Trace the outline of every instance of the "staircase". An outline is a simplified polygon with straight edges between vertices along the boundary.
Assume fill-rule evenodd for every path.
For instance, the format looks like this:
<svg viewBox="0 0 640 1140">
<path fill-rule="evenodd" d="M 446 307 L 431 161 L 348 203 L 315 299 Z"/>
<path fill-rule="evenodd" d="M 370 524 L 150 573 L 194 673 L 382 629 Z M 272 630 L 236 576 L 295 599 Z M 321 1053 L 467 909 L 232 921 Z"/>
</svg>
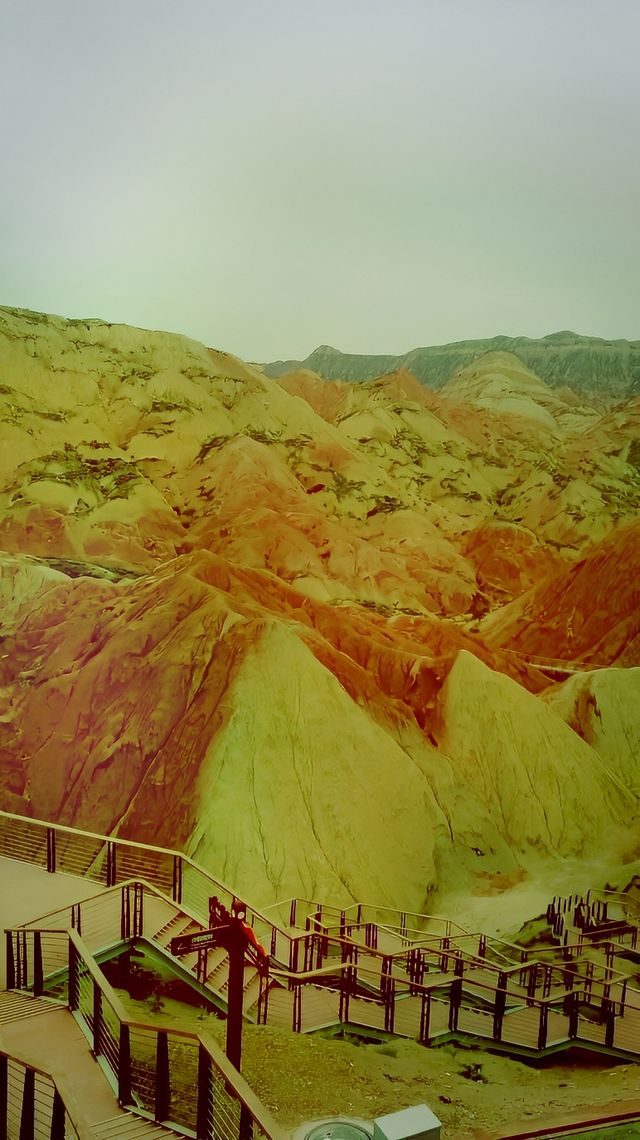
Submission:
<svg viewBox="0 0 640 1140">
<path fill-rule="evenodd" d="M 0 1020 L 2 1039 L 0 1059 L 5 1058 L 7 1078 L 6 1131 L 0 1118 L 0 1133 L 11 1139 L 26 1136 L 76 1137 L 80 1140 L 156 1140 L 176 1135 L 175 1130 L 157 1125 L 119 1107 L 103 1072 L 87 1048 L 86 1040 L 71 1013 L 50 1001 L 10 992 L 0 992 Z M 51 1055 L 58 1056 L 60 1065 L 67 1066 L 72 1062 L 73 1096 L 66 1099 L 73 1101 L 72 1116 L 59 1091 L 65 1080 L 41 1066 L 48 1065 Z"/>
<path fill-rule="evenodd" d="M 336 913 L 325 912 L 325 920 L 307 916 L 308 931 L 294 935 L 295 968 L 272 960 L 263 969 L 247 954 L 244 974 L 243 1007 L 245 1017 L 304 1033 L 341 1024 L 416 1038 L 426 1044 L 453 1038 L 484 1038 L 511 1050 L 539 1055 L 553 1048 L 569 1047 L 574 1041 L 627 1056 L 640 1054 L 640 995 L 629 988 L 627 975 L 612 967 L 625 944 L 637 940 L 637 929 L 621 915 L 574 898 L 571 908 L 554 900 L 548 912 L 555 932 L 565 940 L 556 950 L 566 961 L 525 960 L 512 962 L 503 951 L 518 949 L 464 934 L 438 935 L 372 923 L 335 924 Z M 137 881 L 108 890 L 76 906 L 49 914 L 14 933 L 21 985 L 32 984 L 34 976 L 33 950 L 20 949 L 20 940 L 40 934 L 44 988 L 66 976 L 68 960 L 64 931 L 70 927 L 81 931 L 83 942 L 99 962 L 128 944 L 144 943 L 200 994 L 225 1011 L 228 1003 L 228 955 L 222 947 L 202 950 L 174 958 L 170 949 L 174 938 L 207 930 L 204 922 L 151 885 Z M 622 943 L 599 941 L 604 935 L 620 937 Z"/>
<path fill-rule="evenodd" d="M 77 930 L 87 947 L 99 963 L 123 950 L 124 943 L 145 941 L 181 977 L 222 1010 L 226 1010 L 228 1001 L 228 956 L 226 950 L 217 948 L 186 954 L 177 959 L 171 954 L 170 945 L 174 938 L 207 930 L 205 924 L 149 884 L 134 882 L 112 888 L 71 907 L 62 908 L 26 923 L 16 933 L 15 961 L 19 956 L 20 939 L 39 931 L 43 957 L 42 973 L 46 992 L 54 995 L 66 980 L 68 973 L 68 941 L 64 932 L 71 928 Z M 257 1020 L 260 997 L 265 984 L 255 961 L 247 954 L 245 967 L 243 1009 L 248 1020 Z M 34 965 L 27 950 L 27 971 L 32 979 Z"/>
<path fill-rule="evenodd" d="M 554 900 L 548 915 L 561 944 L 554 949 L 555 961 L 543 950 L 535 958 L 518 947 L 467 932 L 448 919 L 356 904 L 343 910 L 307 900 L 294 899 L 269 909 L 280 921 L 249 907 L 248 920 L 270 952 L 267 970 L 246 956 L 242 1008 L 247 1018 L 305 1032 L 340 1024 L 409 1036 L 429 1045 L 449 1038 L 487 1040 L 507 1050 L 537 1055 L 578 1042 L 621 1056 L 640 1056 L 640 993 L 631 988 L 626 954 L 637 945 L 638 924 L 620 909 L 630 901 L 610 894 L 605 898 Z M 171 952 L 172 939 L 207 929 L 208 899 L 212 893 L 231 901 L 234 895 L 184 857 L 161 849 L 142 847 L 141 860 L 154 882 L 128 881 L 74 907 L 48 915 L 13 932 L 19 986 L 34 985 L 33 953 L 19 941 L 41 931 L 42 978 L 63 977 L 69 961 L 64 930 L 78 931 L 87 947 L 100 961 L 126 944 L 143 940 L 205 997 L 224 1009 L 228 998 L 228 959 L 224 949 L 210 949 L 183 955 L 178 962 Z M 81 842 L 93 844 L 95 876 L 115 880 L 123 867 L 135 868 L 137 845 L 95 836 Z M 20 819 L 20 854 L 24 857 L 30 833 L 47 834 L 47 865 L 57 857 L 52 837 L 64 831 L 65 857 L 72 858 L 74 831 Z M 171 897 L 158 887 L 171 883 Z M 0 843 L 6 813 L 0 813 Z M 100 843 L 108 850 L 102 863 Z"/>
</svg>

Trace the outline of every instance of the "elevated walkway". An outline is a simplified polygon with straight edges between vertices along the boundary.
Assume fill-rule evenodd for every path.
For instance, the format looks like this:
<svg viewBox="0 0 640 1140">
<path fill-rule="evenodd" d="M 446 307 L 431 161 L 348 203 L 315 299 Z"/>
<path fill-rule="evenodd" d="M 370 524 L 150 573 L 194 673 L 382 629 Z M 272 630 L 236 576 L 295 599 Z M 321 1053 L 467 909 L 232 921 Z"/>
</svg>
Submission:
<svg viewBox="0 0 640 1140">
<path fill-rule="evenodd" d="M 626 956 L 637 946 L 639 917 L 626 897 L 594 893 L 585 899 L 553 900 L 547 914 L 556 942 L 552 955 L 530 955 L 513 945 L 468 932 L 444 918 L 395 912 L 361 904 L 341 910 L 312 901 L 295 899 L 263 912 L 248 906 L 247 919 L 269 955 L 246 958 L 242 1009 L 247 1018 L 302 1033 L 343 1026 L 359 1032 L 405 1036 L 429 1046 L 451 1040 L 482 1043 L 518 1056 L 541 1057 L 575 1046 L 630 1060 L 640 1056 L 640 993 L 632 987 Z M 211 1140 L 214 1126 L 211 1106 L 214 1087 L 224 1089 L 233 1126 L 223 1140 L 243 1140 L 248 1125 L 270 1138 L 279 1131 L 216 1047 L 205 1037 L 132 1020 L 98 965 L 105 956 L 144 943 L 204 998 L 225 1011 L 228 997 L 228 957 L 222 948 L 198 950 L 177 958 L 170 952 L 174 937 L 208 929 L 210 895 L 236 901 L 231 891 L 179 853 L 141 846 L 130 843 L 0 814 L 0 848 L 14 857 L 0 861 L 0 873 L 13 880 L 7 892 L 7 935 L 8 986 L 36 997 L 62 996 L 73 1012 L 57 1011 L 79 1027 L 122 1106 L 200 1140 Z M 30 1031 L 20 1022 L 51 1021 L 50 1010 L 24 1015 L 25 1005 L 9 1005 L 12 1048 L 24 1047 Z M 55 907 L 34 918 L 34 903 L 45 897 Z M 84 876 L 83 880 L 56 873 L 62 862 Z M 19 884 L 21 875 L 30 879 L 33 890 L 29 903 Z M 34 1001 L 12 993 L 12 1001 Z M 25 866 L 30 856 L 42 867 Z"/>
<path fill-rule="evenodd" d="M 129 1021 L 89 953 L 83 962 L 81 949 L 76 961 L 77 1003 L 74 1011 L 65 1003 L 34 995 L 33 952 L 22 963 L 22 991 L 5 990 L 7 957 L 3 955 L 3 989 L 0 993 L 0 1136 L 13 1140 L 35 1137 L 51 1140 L 139 1140 L 180 1135 L 215 1140 L 281 1140 L 282 1132 L 211 1038 Z M 92 882 L 0 857 L 0 916 L 5 927 L 21 930 L 33 943 L 53 938 L 57 944 L 54 958 L 43 956 L 43 979 L 54 970 L 57 991 L 62 971 L 65 991 L 71 990 L 69 947 L 78 948 L 83 943 L 71 926 L 84 907 L 95 943 L 120 940 L 120 899 Z M 48 934 L 33 926 L 34 909 L 45 910 L 54 902 L 62 925 Z M 160 899 L 153 921 L 165 920 L 165 906 Z M 11 972 L 15 972 L 16 960 L 10 952 Z"/>
<path fill-rule="evenodd" d="M 163 1137 L 167 1140 L 168 1131 L 133 1115 L 119 1106 L 101 1069 L 87 1048 L 86 1039 L 69 1011 L 48 1001 L 6 992 L 0 995 L 0 1051 L 6 1055 L 20 1058 L 29 1066 L 45 1072 L 55 1056 L 55 1077 L 72 1088 L 76 1107 L 76 1122 L 90 1135 L 129 1138 Z M 19 1123 L 24 1092 L 24 1073 L 21 1082 L 18 1068 L 14 1063 L 11 1086 L 14 1093 L 12 1109 L 13 1124 Z M 51 1121 L 40 1111 L 40 1124 L 42 1131 Z"/>
</svg>

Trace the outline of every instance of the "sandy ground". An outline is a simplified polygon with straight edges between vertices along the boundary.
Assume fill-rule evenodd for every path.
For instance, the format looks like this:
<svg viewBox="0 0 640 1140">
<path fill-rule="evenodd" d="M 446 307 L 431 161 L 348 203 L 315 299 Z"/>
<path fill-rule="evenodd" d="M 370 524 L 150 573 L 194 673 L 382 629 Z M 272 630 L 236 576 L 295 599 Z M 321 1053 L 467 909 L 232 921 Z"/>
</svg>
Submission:
<svg viewBox="0 0 640 1140">
<path fill-rule="evenodd" d="M 307 1121 L 334 1115 L 348 1115 L 366 1120 L 425 1102 L 443 1123 L 443 1138 L 469 1140 L 479 1132 L 513 1124 L 531 1125 L 539 1118 L 549 1119 L 555 1114 L 637 1097 L 640 1089 L 640 1064 L 612 1064 L 609 1058 L 598 1060 L 586 1053 L 535 1066 L 479 1050 L 461 1049 L 448 1045 L 429 1050 L 411 1041 L 396 1039 L 380 1044 L 365 1044 L 355 1037 L 344 1039 L 297 1035 L 269 1027 L 245 1026 L 242 1071 L 249 1084 L 283 1127 L 292 1129 Z M 224 1045 L 225 1023 L 212 1016 L 164 997 L 160 1011 L 151 1015 L 148 1003 L 134 1002 L 123 991 L 122 996 L 138 1017 L 168 1024 L 175 1020 L 197 1032 L 206 1029 Z"/>
</svg>

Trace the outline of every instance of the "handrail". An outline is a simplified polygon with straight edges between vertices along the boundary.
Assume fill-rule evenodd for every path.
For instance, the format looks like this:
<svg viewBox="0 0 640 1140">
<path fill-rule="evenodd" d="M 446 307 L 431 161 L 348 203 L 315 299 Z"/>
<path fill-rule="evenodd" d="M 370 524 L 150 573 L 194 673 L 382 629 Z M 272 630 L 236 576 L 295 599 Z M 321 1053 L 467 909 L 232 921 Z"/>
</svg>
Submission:
<svg viewBox="0 0 640 1140">
<path fill-rule="evenodd" d="M 94 1140 L 94 1133 L 83 1114 L 72 1091 L 67 1083 L 66 1077 L 60 1075 L 54 1070 L 47 1070 L 27 1058 L 23 1053 L 12 1046 L 10 1051 L 5 1048 L 0 1047 L 0 1055 L 30 1070 L 46 1080 L 50 1080 L 61 1099 L 74 1131 L 76 1140 Z"/>
<path fill-rule="evenodd" d="M 118 1089 L 118 1100 L 128 1110 L 136 1112 L 132 1039 L 136 1032 L 151 1036 L 155 1043 L 153 1067 L 155 1092 L 154 1096 L 155 1120 L 164 1121 L 170 1105 L 170 1058 L 168 1042 L 178 1039 L 198 1051 L 197 1061 L 198 1077 L 195 1089 L 199 1136 L 205 1139 L 213 1136 L 213 1125 L 206 1115 L 212 1099 L 212 1081 L 216 1078 L 222 1082 L 227 1095 L 240 1103 L 239 1140 L 250 1134 L 249 1126 L 252 1120 L 268 1140 L 284 1140 L 285 1133 L 273 1119 L 209 1034 L 198 1034 L 171 1024 L 148 1022 L 129 1016 L 127 1009 L 104 975 L 87 946 L 74 929 L 59 932 L 66 936 L 69 950 L 69 994 L 68 1007 L 89 1039 L 96 1056 L 103 1061 L 112 1082 Z M 120 1032 L 114 1038 L 112 1025 L 104 1020 L 104 1003 L 108 1004 Z M 193 1122 L 174 1119 L 171 1123 L 189 1134 Z M 26 931 L 16 928 L 7 932 L 29 934 L 35 938 L 42 933 L 36 930 Z M 90 978 L 91 986 L 89 993 L 80 981 L 80 971 L 83 979 Z M 198 1059 L 203 1050 L 207 1059 L 204 1065 Z M 89 1136 L 79 1136 L 77 1140 L 91 1140 Z M 30 988 L 26 978 L 21 988 Z M 160 1040 L 166 1041 L 160 1050 Z"/>
<path fill-rule="evenodd" d="M 190 861 L 189 857 L 173 849 L 165 848 L 139 841 L 131 840 L 117 836 L 108 836 L 102 833 L 98 833 L 78 828 L 52 821 L 45 821 L 35 817 L 29 817 L 5 811 L 0 809 L 0 816 L 37 826 L 61 831 L 74 837 L 78 836 L 110 842 L 115 842 L 121 845 L 163 854 L 177 855 Z M 214 878 L 209 873 L 205 872 L 213 880 Z"/>
<path fill-rule="evenodd" d="M 587 893 L 587 899 L 594 898 L 606 901 L 610 900 L 618 903 L 626 909 L 636 917 L 640 918 L 640 903 L 623 892 L 604 889 L 592 888 Z"/>
<path fill-rule="evenodd" d="M 89 831 L 0 810 L 0 820 L 5 819 L 40 829 L 47 842 L 46 863 L 48 870 L 55 870 L 55 834 L 59 832 L 72 838 L 79 837 L 92 840 L 102 845 L 107 859 L 106 874 L 108 887 L 116 884 L 109 881 L 109 851 L 122 847 L 135 851 L 150 853 L 170 858 L 180 865 L 180 881 L 174 884 L 174 901 L 181 902 L 182 885 L 185 869 L 190 868 L 213 888 L 214 893 L 221 892 L 231 900 L 237 898 L 235 892 L 187 856 L 175 850 Z M 271 933 L 273 955 L 282 943 L 291 955 L 292 943 L 304 936 L 292 936 L 283 926 L 267 917 L 266 913 L 247 903 L 247 920 L 251 925 L 264 924 Z M 366 909 L 408 917 L 416 917 L 425 923 L 432 919 L 447 923 L 450 928 L 456 925 L 461 934 L 466 932 L 456 923 L 438 916 L 421 915 L 416 912 L 395 911 L 390 908 L 379 908 L 372 904 L 362 904 L 352 903 L 346 909 L 347 913 L 358 908 L 362 911 Z M 101 855 L 100 851 L 93 854 L 91 861 L 94 865 Z M 306 904 L 321 909 L 322 905 L 302 900 Z M 342 913 L 338 908 L 324 907 L 338 914 Z M 53 836 L 53 854 L 50 848 L 50 836 Z M 271 910 L 282 905 L 274 904 Z"/>
<path fill-rule="evenodd" d="M 524 962 L 499 964 L 475 953 L 459 949 L 454 943 L 463 938 L 448 940 L 436 936 L 398 951 L 386 952 L 352 940 L 348 935 L 339 936 L 322 928 L 295 937 L 294 942 L 301 942 L 311 947 L 310 959 L 314 955 L 313 944 L 317 942 L 318 960 L 316 967 L 307 966 L 307 954 L 300 970 L 296 959 L 286 968 L 271 968 L 270 975 L 292 983 L 311 982 L 316 978 L 322 981 L 327 976 L 341 974 L 344 967 L 356 972 L 354 977 L 366 979 L 375 975 L 379 981 L 383 974 L 401 984 L 411 984 L 417 992 L 420 986 L 410 961 L 417 953 L 422 963 L 419 979 L 429 977 L 423 972 L 429 960 L 445 959 L 442 969 L 449 969 L 449 963 L 462 962 L 464 971 L 480 969 L 508 980 L 520 974 L 522 987 L 525 979 L 537 978 L 538 968 L 540 972 L 539 981 L 534 980 L 531 997 L 540 986 L 567 987 L 567 967 L 562 964 L 548 964 L 535 957 Z M 153 884 L 138 879 L 125 882 L 91 897 L 87 902 L 100 904 L 113 894 L 129 888 L 142 887 L 144 891 L 178 909 L 188 919 L 200 924 L 201 920 L 189 912 L 183 904 L 178 904 Z M 622 986 L 626 979 L 625 973 L 602 967 L 602 975 L 591 977 L 591 985 Z M 14 929 L 46 931 L 37 919 Z M 326 960 L 330 946 L 339 951 L 341 958 L 334 956 L 325 966 L 320 963 Z M 66 907 L 53 913 L 57 917 L 72 909 Z M 379 962 L 379 970 L 376 975 L 371 960 Z M 138 932 L 138 936 L 145 936 L 144 925 Z M 405 967 L 401 974 L 394 971 L 397 967 Z M 472 979 L 475 986 L 482 985 L 477 979 Z M 471 981 L 471 974 L 465 973 L 466 977 Z"/>
<path fill-rule="evenodd" d="M 231 1064 L 213 1037 L 207 1032 L 198 1034 L 198 1039 L 210 1056 L 214 1059 L 216 1064 L 226 1079 L 234 1088 L 251 1113 L 252 1117 L 267 1137 L 271 1137 L 275 1140 L 282 1140 L 288 1133 L 278 1125 L 267 1108 L 258 1098 L 241 1074 Z"/>
<path fill-rule="evenodd" d="M 96 962 L 87 946 L 75 930 L 70 929 L 65 931 L 70 943 L 74 946 L 87 968 L 89 973 L 93 979 L 100 987 L 112 1008 L 121 1021 L 128 1021 L 128 1015 L 124 1005 L 116 992 L 110 984 Z"/>
<path fill-rule="evenodd" d="M 99 841 L 106 845 L 113 844 L 123 847 L 174 857 L 190 865 L 197 871 L 202 874 L 219 890 L 232 897 L 236 897 L 235 892 L 229 887 L 183 853 L 171 848 L 160 847 L 155 845 L 111 835 L 107 835 L 73 827 L 52 821 L 44 821 L 34 817 L 26 817 L 18 814 L 0 810 L 0 817 L 18 821 L 29 825 L 65 833 L 73 837 L 79 836 Z M 249 908 L 259 914 L 254 907 Z"/>
<path fill-rule="evenodd" d="M 122 888 L 140 886 L 171 906 L 178 907 L 185 916 L 195 922 L 202 923 L 202 919 L 193 912 L 183 903 L 178 903 L 154 884 L 140 877 L 135 877 L 122 881 L 93 895 L 83 898 L 79 904 L 82 908 L 88 904 L 102 902 L 113 894 L 121 892 Z M 17 925 L 15 929 L 32 929 L 45 930 L 39 924 L 44 919 L 57 916 L 72 910 L 72 903 L 48 912 L 44 915 Z M 52 929 L 67 931 L 67 927 L 61 928 Z"/>
<path fill-rule="evenodd" d="M 391 932 L 401 940 L 408 932 L 408 919 L 416 917 L 415 913 L 355 904 L 342 909 L 302 900 L 300 906 L 313 908 L 306 916 L 307 931 L 292 935 L 255 910 L 248 919 L 255 924 L 264 923 L 272 932 L 271 958 L 285 963 L 284 969 L 271 970 L 299 994 L 301 982 L 321 981 L 333 973 L 345 979 L 343 989 L 346 996 L 358 986 L 358 980 L 374 979 L 375 997 L 369 999 L 385 1007 L 385 1016 L 392 1027 L 394 995 L 425 994 L 444 985 L 450 986 L 449 1000 L 452 1012 L 456 1008 L 463 979 L 470 985 L 494 996 L 494 1018 L 500 1019 L 500 1003 L 506 998 L 510 979 L 520 977 L 518 985 L 522 991 L 527 982 L 526 994 L 508 993 L 511 998 L 517 998 L 527 1005 L 547 1008 L 565 997 L 576 1003 L 578 995 L 591 994 L 601 1002 L 603 1011 L 611 1006 L 612 994 L 621 994 L 613 1003 L 622 1008 L 625 1001 L 627 981 L 621 973 L 612 969 L 617 944 L 611 942 L 610 961 L 594 978 L 594 970 L 584 978 L 573 967 L 544 963 L 537 959 L 501 964 L 486 958 L 479 950 L 477 955 L 456 944 L 475 937 L 460 929 L 461 933 L 437 936 L 425 931 L 411 931 L 419 934 L 419 942 L 408 941 L 407 946 L 385 953 L 372 946 L 355 941 L 345 933 L 352 924 L 347 917 L 353 915 L 359 922 L 369 909 L 376 915 L 389 914 L 400 917 L 400 927 Z M 174 875 L 171 897 L 154 883 L 135 878 L 117 882 L 117 869 L 114 852 L 119 843 L 135 850 L 158 853 L 163 857 L 178 860 L 181 868 L 192 868 L 202 880 L 192 880 L 200 891 L 219 885 L 215 879 L 187 857 L 170 850 L 99 835 L 0 811 L 0 826 L 3 819 L 45 832 L 47 841 L 47 864 L 51 860 L 55 865 L 55 835 L 59 831 L 72 837 L 88 837 L 105 845 L 98 852 L 77 847 L 71 851 L 77 867 L 79 856 L 89 859 L 92 869 L 105 854 L 107 861 L 107 877 L 118 890 L 138 885 L 163 899 L 194 922 L 203 923 L 204 901 L 199 914 L 182 900 L 181 880 Z M 337 935 L 322 925 L 322 915 L 333 920 L 338 916 L 346 931 Z M 18 830 L 12 850 L 31 844 L 30 855 L 34 854 L 30 833 Z M 113 991 L 104 990 L 105 999 L 119 1018 L 123 1008 L 113 1006 L 119 1000 Z M 497 976 L 495 985 L 473 976 L 477 967 Z M 79 954 L 84 943 L 75 931 L 69 938 L 69 943 Z M 102 986 L 100 970 L 96 976 L 87 963 L 87 971 L 93 985 Z M 157 870 L 161 882 L 167 882 L 167 866 L 154 866 L 151 875 Z M 304 963 L 298 963 L 298 948 L 302 942 L 305 952 Z M 363 924 L 383 933 L 387 927 L 371 922 Z M 99 903 L 109 892 L 96 894 L 89 902 Z M 279 955 L 283 947 L 290 950 L 289 961 Z M 330 945 L 335 954 L 323 969 Z M 447 967 L 454 976 L 444 980 L 443 974 Z M 559 918 L 564 922 L 567 909 L 565 904 Z M 448 924 L 438 916 L 450 932 L 455 924 Z M 367 966 L 367 961 L 379 963 L 379 968 Z M 348 1005 L 341 1002 L 341 1019 Z M 42 859 L 43 847 L 39 846 L 36 854 Z M 21 929 L 35 932 L 33 925 Z M 316 970 L 309 967 L 316 957 Z M 434 916 L 417 916 L 425 921 Z M 82 949 L 82 959 L 86 962 L 86 954 Z M 400 972 L 394 972 L 394 967 L 401 967 Z M 428 969 L 435 963 L 436 971 Z M 100 866 L 100 877 L 105 870 Z"/>
<path fill-rule="evenodd" d="M 385 1029 L 394 1031 L 395 1017 L 403 998 L 413 995 L 421 1001 L 420 1039 L 427 1043 L 430 1037 L 429 1022 L 431 1003 L 440 1004 L 434 993 L 447 986 L 449 1032 L 455 1035 L 461 1018 L 460 1032 L 466 1033 L 464 1018 L 468 1011 L 462 1002 L 463 989 L 467 986 L 486 1001 L 487 1027 L 491 1026 L 491 1033 L 483 1034 L 476 1028 L 471 1030 L 475 1035 L 509 1045 L 511 1018 L 528 1007 L 538 1011 L 537 1051 L 545 1050 L 548 1042 L 547 1022 L 549 1011 L 560 1006 L 565 1020 L 564 1040 L 592 1040 L 592 1036 L 579 1033 L 581 1002 L 589 1001 L 590 989 L 585 982 L 558 992 L 526 993 L 520 985 L 516 993 L 509 988 L 510 977 L 501 971 L 496 983 L 465 973 L 465 960 L 452 954 L 453 969 L 417 983 L 365 968 L 360 973 L 360 984 L 371 978 L 379 995 L 362 994 L 350 962 L 337 961 L 322 971 L 322 975 L 338 975 L 336 985 L 327 987 L 327 992 L 334 995 L 336 1020 L 340 1023 L 350 1023 L 349 1002 L 356 999 L 384 1010 Z M 220 1054 L 211 1050 L 210 1042 L 191 1032 L 157 1022 L 149 1023 L 129 1016 L 76 931 L 66 931 L 69 944 L 82 964 L 83 977 L 92 979 L 93 995 L 70 978 L 70 997 L 79 1007 L 78 1017 L 90 1031 L 96 1053 L 104 1056 L 119 1084 L 123 1103 L 130 1105 L 132 1088 L 130 1038 L 137 1033 L 152 1035 L 149 1046 L 142 1042 L 142 1049 L 154 1048 L 156 1058 L 153 1079 L 154 1094 L 147 1093 L 147 1108 L 155 1095 L 156 1119 L 163 1119 L 169 1106 L 169 1094 L 158 1093 L 163 1072 L 168 1087 L 174 1088 L 169 1079 L 167 1043 L 164 1047 L 164 1069 L 161 1073 L 160 1040 L 179 1040 L 206 1050 L 216 1071 L 222 1073 L 235 1099 L 241 1102 L 242 1110 L 254 1115 L 254 1096 L 247 1098 L 245 1086 L 238 1083 L 235 1069 L 218 1064 Z M 623 1010 L 640 1014 L 640 1007 L 629 1004 L 624 987 L 603 986 L 601 1001 L 603 1046 L 615 1046 L 616 1018 Z M 295 988 L 293 1007 L 293 1029 L 301 1030 L 303 982 L 320 981 L 320 971 L 287 978 L 285 971 L 275 971 L 281 983 L 292 982 Z M 104 999 L 120 1026 L 120 1043 L 113 1035 L 113 1024 L 102 1023 Z M 281 1133 L 274 1133 L 268 1114 L 255 1121 L 268 1135 L 281 1140 Z M 198 1104 L 205 1094 L 198 1086 Z M 35 939 L 38 932 L 30 931 Z"/>
</svg>

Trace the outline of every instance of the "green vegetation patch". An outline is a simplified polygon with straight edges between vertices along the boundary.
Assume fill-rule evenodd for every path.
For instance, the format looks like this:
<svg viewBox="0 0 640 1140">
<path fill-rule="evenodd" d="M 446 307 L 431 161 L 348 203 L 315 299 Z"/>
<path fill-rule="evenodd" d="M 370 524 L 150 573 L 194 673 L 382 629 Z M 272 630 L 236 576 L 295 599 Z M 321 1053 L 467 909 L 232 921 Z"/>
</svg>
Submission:
<svg viewBox="0 0 640 1140">
<path fill-rule="evenodd" d="M 202 462 L 211 451 L 218 450 L 233 437 L 232 436 L 218 435 L 208 437 L 202 444 L 197 456 L 197 461 Z"/>
<path fill-rule="evenodd" d="M 32 482 L 47 480 L 73 486 L 82 484 L 104 500 L 127 498 L 136 484 L 142 482 L 142 477 L 136 465 L 126 460 L 114 456 L 90 457 L 83 457 L 73 445 L 66 444 L 63 451 L 57 451 L 38 458 L 32 462 L 29 475 Z"/>
</svg>

